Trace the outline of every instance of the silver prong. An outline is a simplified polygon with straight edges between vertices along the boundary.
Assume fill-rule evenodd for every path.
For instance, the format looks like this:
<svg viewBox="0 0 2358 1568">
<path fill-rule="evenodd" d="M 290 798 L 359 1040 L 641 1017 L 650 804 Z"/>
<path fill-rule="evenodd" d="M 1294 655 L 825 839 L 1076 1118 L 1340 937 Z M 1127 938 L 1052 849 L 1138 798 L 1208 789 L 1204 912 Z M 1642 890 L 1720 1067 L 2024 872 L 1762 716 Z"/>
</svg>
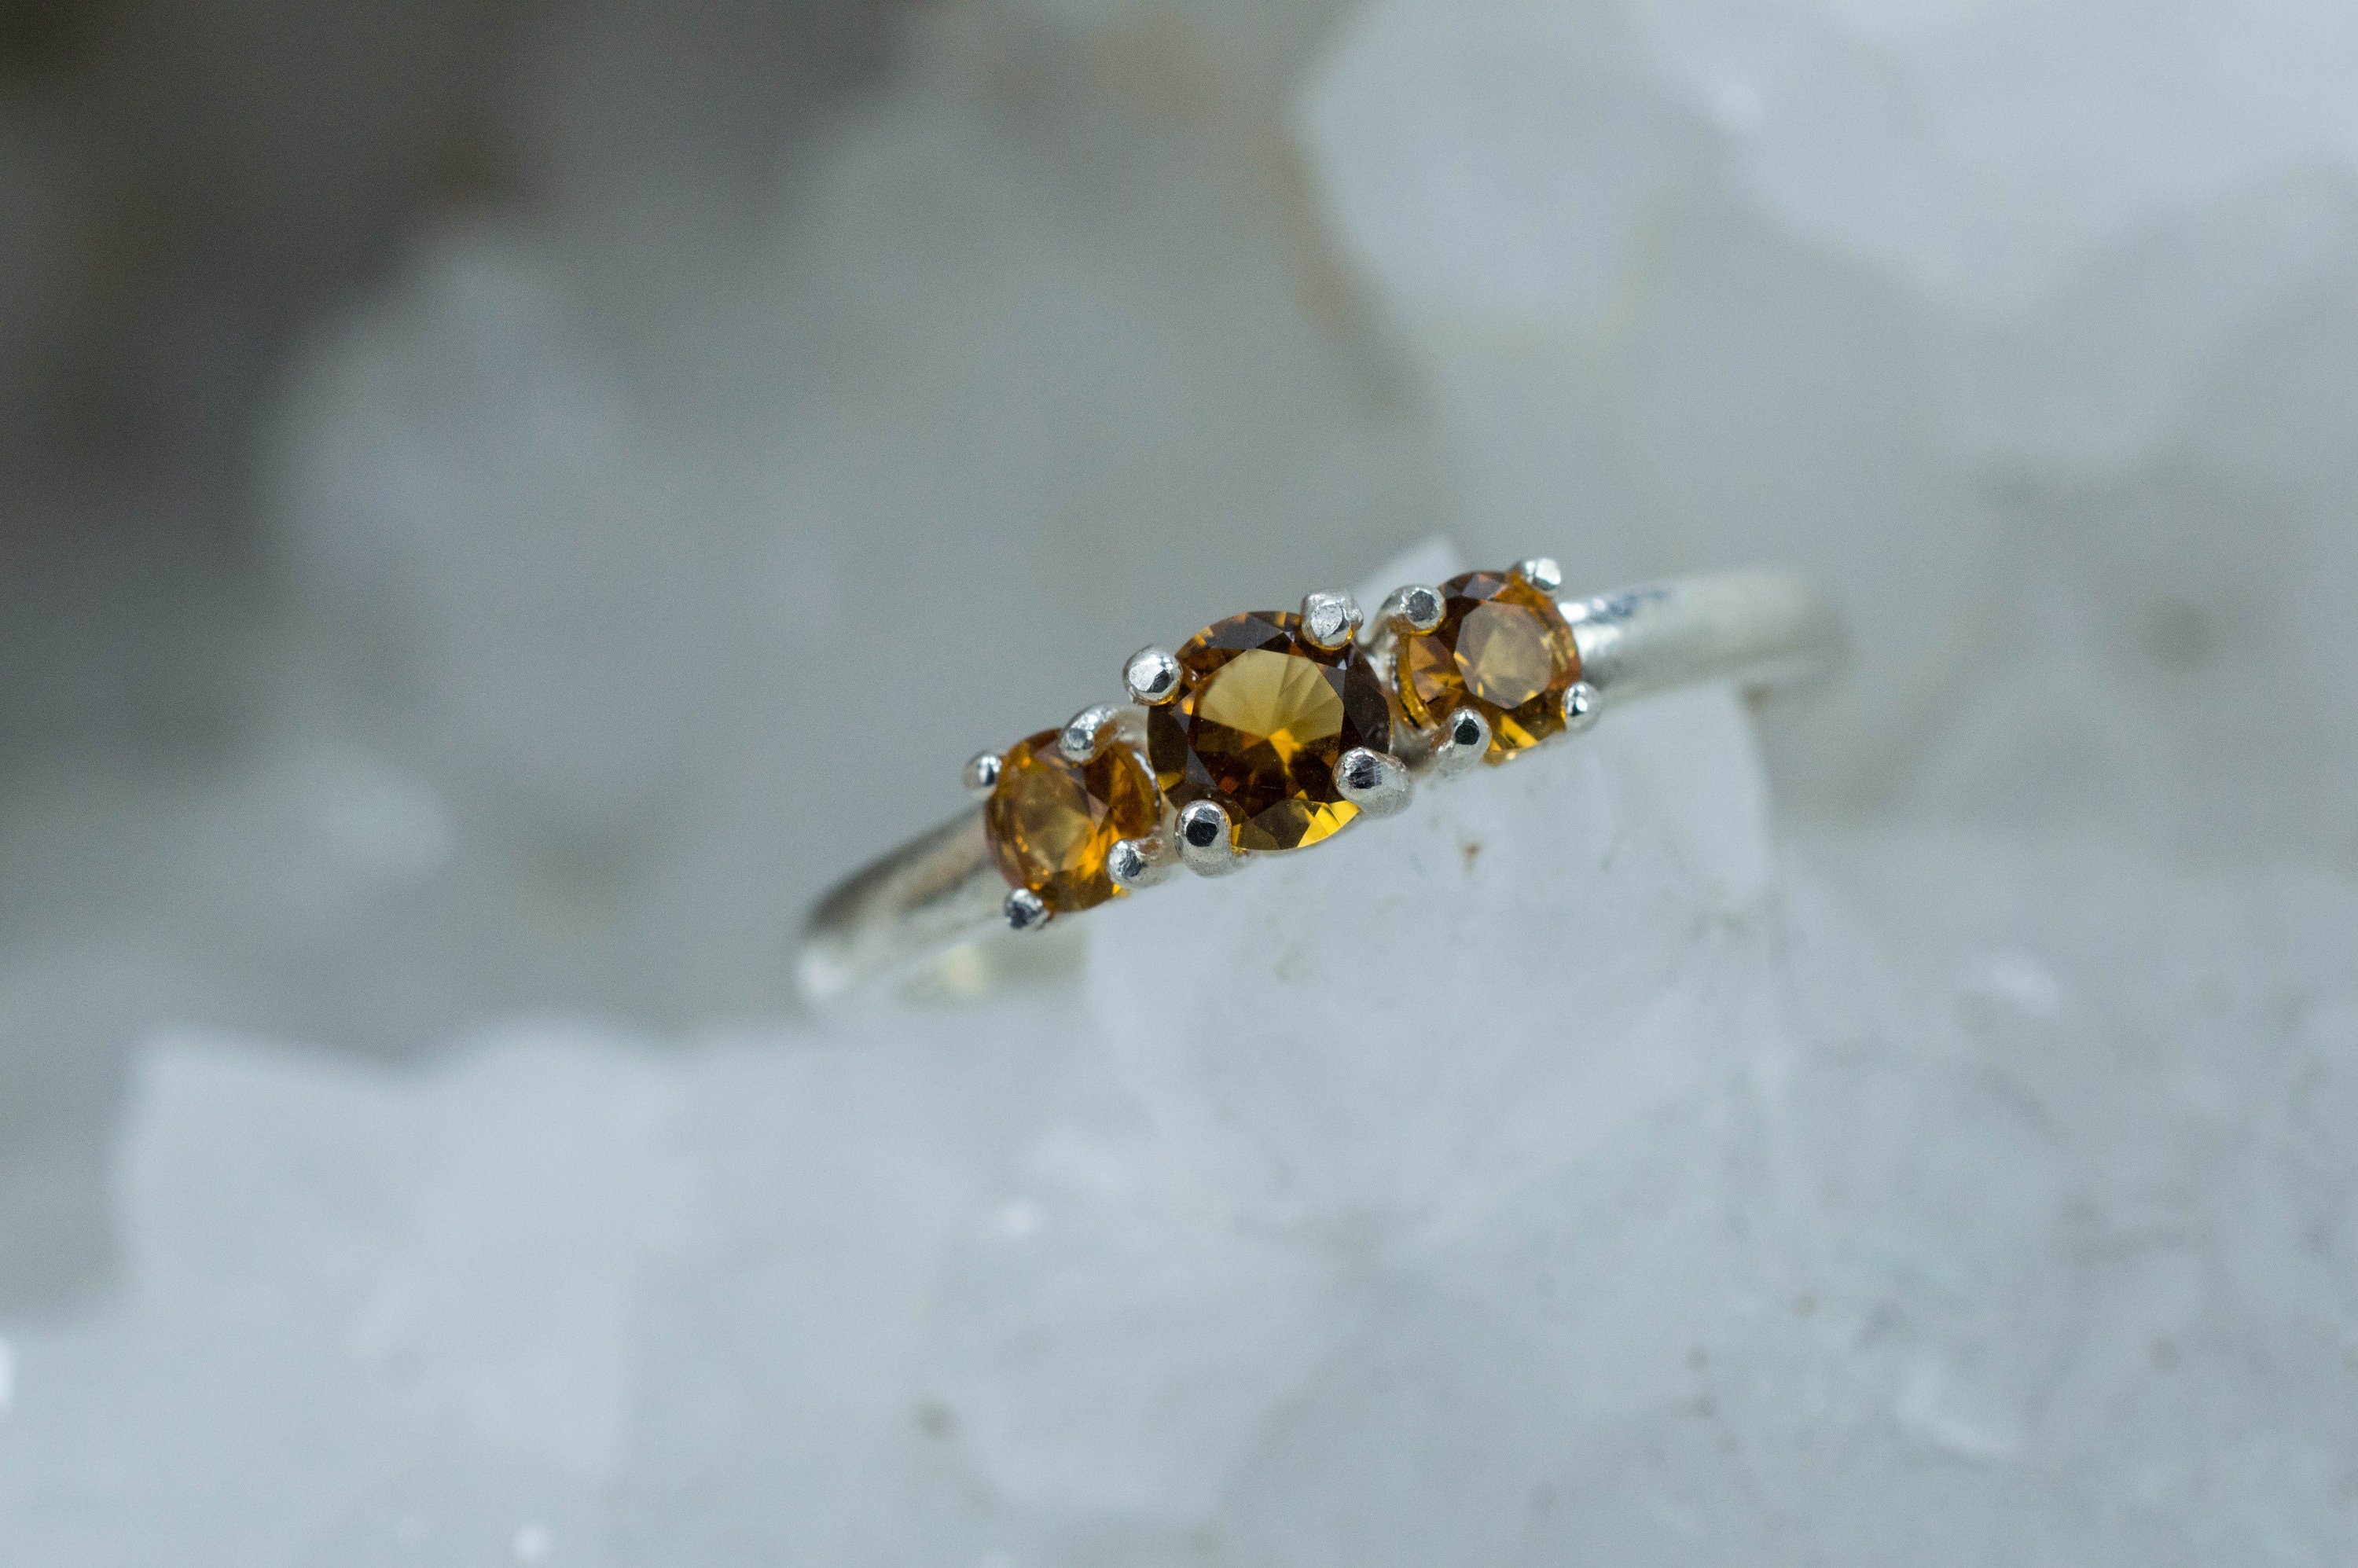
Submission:
<svg viewBox="0 0 2358 1568">
<path fill-rule="evenodd" d="M 1558 563 L 1551 557 L 1532 557 L 1519 562 L 1512 569 L 1511 575 L 1544 593 L 1552 594 L 1562 587 L 1562 575 Z"/>
<path fill-rule="evenodd" d="M 1429 585 L 1416 584 L 1397 589 L 1386 599 L 1378 618 L 1379 622 L 1401 633 L 1427 633 L 1438 627 L 1444 616 L 1445 603 L 1440 589 Z"/>
<path fill-rule="evenodd" d="M 1226 813 L 1214 802 L 1198 800 L 1181 809 L 1177 818 L 1178 853 L 1181 862 L 1198 875 L 1219 877 L 1240 868 L 1244 856 L 1233 846 L 1231 826 Z"/>
<path fill-rule="evenodd" d="M 1570 733 L 1581 733 L 1595 724 L 1601 711 L 1602 693 L 1596 687 L 1585 681 L 1576 681 L 1566 690 L 1563 702 L 1565 730 Z"/>
<path fill-rule="evenodd" d="M 1459 708 L 1448 715 L 1442 725 L 1434 748 L 1433 769 L 1437 776 L 1451 776 L 1468 770 L 1486 757 L 1492 739 L 1489 724 L 1480 712 L 1471 708 Z"/>
<path fill-rule="evenodd" d="M 1108 872 L 1115 884 L 1128 892 L 1155 885 L 1175 872 L 1179 862 L 1159 834 L 1148 838 L 1119 840 L 1108 853 Z"/>
<path fill-rule="evenodd" d="M 1100 754 L 1109 737 L 1108 730 L 1118 716 L 1118 709 L 1109 705 L 1096 705 L 1077 712 L 1062 730 L 1058 743 L 1060 752 L 1066 760 L 1077 763 L 1086 763 Z"/>
<path fill-rule="evenodd" d="M 1301 607 L 1302 636 L 1314 646 L 1328 651 L 1339 649 L 1349 643 L 1365 620 L 1356 600 L 1348 592 L 1321 591 L 1305 595 Z"/>
<path fill-rule="evenodd" d="M 1181 671 L 1175 655 L 1158 646 L 1148 646 L 1132 654 L 1124 666 L 1124 685 L 1132 701 L 1146 707 L 1161 706 L 1178 697 Z"/>
<path fill-rule="evenodd" d="M 1053 917 L 1053 913 L 1039 893 L 1028 889 L 1017 888 L 1009 892 L 1002 906 L 1005 922 L 1011 929 L 1019 933 L 1037 931 L 1047 925 Z"/>
<path fill-rule="evenodd" d="M 987 797 L 992 793 L 1001 775 L 1003 764 L 1001 756 L 997 752 L 987 751 L 977 753 L 966 762 L 962 776 L 963 786 L 969 795 L 979 799 Z"/>
<path fill-rule="evenodd" d="M 1396 757 L 1365 748 L 1354 748 L 1344 752 L 1335 764 L 1334 776 L 1338 792 L 1369 816 L 1387 816 L 1406 808 L 1412 797 L 1413 784 L 1406 766 Z"/>
</svg>

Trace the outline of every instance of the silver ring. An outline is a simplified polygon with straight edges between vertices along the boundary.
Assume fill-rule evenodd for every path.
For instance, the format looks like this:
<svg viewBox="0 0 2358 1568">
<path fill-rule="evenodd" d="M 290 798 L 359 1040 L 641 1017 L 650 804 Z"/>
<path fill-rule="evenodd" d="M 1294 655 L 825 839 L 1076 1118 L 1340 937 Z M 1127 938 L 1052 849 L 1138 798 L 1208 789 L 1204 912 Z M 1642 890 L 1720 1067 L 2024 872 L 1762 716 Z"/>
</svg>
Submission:
<svg viewBox="0 0 2358 1568">
<path fill-rule="evenodd" d="M 1295 612 L 1248 612 L 1208 626 L 1176 650 L 1144 648 L 1124 663 L 1125 703 L 1086 707 L 1065 723 L 968 762 L 962 782 L 979 804 L 849 876 L 817 903 L 806 925 L 796 970 L 804 998 L 819 1005 L 997 929 L 1028 933 L 1151 887 L 1180 870 L 1222 876 L 1261 856 L 1305 850 L 1340 831 L 1405 808 L 1415 790 L 1484 765 L 1497 766 L 1594 725 L 1606 706 L 1686 684 L 1733 678 L 1754 689 L 1779 685 L 1819 668 L 1840 645 L 1839 622 L 1828 603 L 1804 582 L 1782 572 L 1749 571 L 1671 580 L 1585 599 L 1559 599 L 1560 575 L 1552 560 L 1532 557 L 1510 568 L 1399 588 L 1369 620 L 1348 593 L 1311 593 Z"/>
</svg>

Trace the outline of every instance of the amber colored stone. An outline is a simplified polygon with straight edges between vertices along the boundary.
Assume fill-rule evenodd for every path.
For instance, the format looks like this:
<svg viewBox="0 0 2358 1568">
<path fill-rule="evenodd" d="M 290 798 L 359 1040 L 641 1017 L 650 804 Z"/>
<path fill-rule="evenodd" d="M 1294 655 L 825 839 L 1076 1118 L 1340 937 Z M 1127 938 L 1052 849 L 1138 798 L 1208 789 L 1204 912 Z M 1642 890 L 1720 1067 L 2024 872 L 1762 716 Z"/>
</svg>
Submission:
<svg viewBox="0 0 2358 1568">
<path fill-rule="evenodd" d="M 1072 913 L 1107 902 L 1123 892 L 1110 879 L 1107 860 L 1115 842 L 1152 833 L 1161 815 L 1152 778 L 1127 745 L 1111 744 L 1087 764 L 1074 764 L 1059 751 L 1059 731 L 1051 730 L 1029 736 L 1004 753 L 1000 776 L 985 806 L 986 836 L 994 862 L 1011 885 L 1034 891 L 1057 914 Z"/>
<path fill-rule="evenodd" d="M 1210 799 L 1228 812 L 1239 848 L 1283 851 L 1316 843 L 1346 827 L 1359 810 L 1336 791 L 1332 773 L 1337 757 L 1353 747 L 1390 750 L 1390 711 L 1377 672 L 1358 647 L 1325 651 L 1301 639 L 1297 614 L 1270 611 L 1237 615 L 1201 631 L 1179 650 L 1180 697 L 1149 712 L 1149 753 L 1159 785 L 1174 808 Z"/>
<path fill-rule="evenodd" d="M 1444 617 L 1433 633 L 1404 634 L 1395 657 L 1395 685 L 1403 711 L 1422 729 L 1438 725 L 1459 707 L 1473 708 L 1488 721 L 1492 737 L 1486 762 L 1503 762 L 1563 729 L 1563 695 L 1580 676 L 1580 657 L 1570 628 L 1551 596 L 1507 573 L 1473 571 L 1444 583 Z"/>
</svg>

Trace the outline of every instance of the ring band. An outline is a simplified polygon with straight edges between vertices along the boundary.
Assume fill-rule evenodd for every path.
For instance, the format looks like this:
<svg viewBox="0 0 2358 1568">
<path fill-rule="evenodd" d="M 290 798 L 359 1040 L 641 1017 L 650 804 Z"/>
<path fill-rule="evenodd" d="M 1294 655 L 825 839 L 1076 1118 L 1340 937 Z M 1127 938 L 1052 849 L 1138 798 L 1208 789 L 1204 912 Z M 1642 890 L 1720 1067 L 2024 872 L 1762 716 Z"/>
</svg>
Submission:
<svg viewBox="0 0 2358 1568">
<path fill-rule="evenodd" d="M 1175 652 L 1143 648 L 1124 665 L 1129 704 L 1086 708 L 1065 725 L 969 762 L 964 784 L 980 804 L 853 873 L 819 900 L 806 921 L 796 969 L 803 996 L 816 1006 L 1000 927 L 1026 932 L 1160 881 L 1179 868 L 1218 876 L 1260 855 L 1303 849 L 1366 817 L 1402 810 L 1417 786 L 1480 766 L 1509 763 L 1528 749 L 1592 726 L 1605 706 L 1674 687 L 1728 678 L 1762 689 L 1810 674 L 1839 647 L 1840 625 L 1828 602 L 1795 576 L 1758 570 L 1669 580 L 1581 600 L 1559 600 L 1560 574 L 1552 560 L 1533 557 L 1504 571 L 1467 572 L 1439 585 L 1411 585 L 1391 593 L 1370 622 L 1348 593 L 1311 593 L 1297 611 L 1239 614 L 1206 628 Z"/>
</svg>

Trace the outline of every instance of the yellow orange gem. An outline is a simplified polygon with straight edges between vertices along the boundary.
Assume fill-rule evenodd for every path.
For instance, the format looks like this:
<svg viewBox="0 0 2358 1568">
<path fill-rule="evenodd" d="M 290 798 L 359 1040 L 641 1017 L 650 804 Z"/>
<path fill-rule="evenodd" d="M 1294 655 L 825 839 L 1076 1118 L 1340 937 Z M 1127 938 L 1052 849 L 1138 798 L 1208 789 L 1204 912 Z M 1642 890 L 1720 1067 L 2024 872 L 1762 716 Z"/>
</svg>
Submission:
<svg viewBox="0 0 2358 1568">
<path fill-rule="evenodd" d="M 1474 571 L 1444 583 L 1444 617 L 1434 632 L 1403 635 L 1395 658 L 1395 685 L 1403 710 L 1420 728 L 1438 725 L 1461 706 L 1479 711 L 1489 724 L 1492 737 L 1486 762 L 1503 762 L 1563 729 L 1563 695 L 1580 676 L 1580 659 L 1570 628 L 1550 595 L 1508 573 Z"/>
<path fill-rule="evenodd" d="M 1115 843 L 1153 833 L 1161 819 L 1152 780 L 1127 745 L 1110 744 L 1091 762 L 1075 764 L 1059 751 L 1059 732 L 1052 730 L 1032 735 L 1007 751 L 984 811 L 987 840 L 995 864 L 1011 885 L 1037 892 L 1055 914 L 1068 914 L 1104 903 L 1124 892 L 1111 881 L 1107 860 Z"/>
<path fill-rule="evenodd" d="M 1210 799 L 1228 813 L 1239 848 L 1280 851 L 1316 843 L 1346 827 L 1359 812 L 1335 786 L 1336 760 L 1350 748 L 1389 751 L 1390 713 L 1374 668 L 1356 644 L 1325 651 L 1302 638 L 1297 614 L 1253 612 L 1231 617 L 1200 632 L 1179 650 L 1180 696 L 1148 714 L 1149 752 L 1157 782 L 1174 808 Z"/>
</svg>

